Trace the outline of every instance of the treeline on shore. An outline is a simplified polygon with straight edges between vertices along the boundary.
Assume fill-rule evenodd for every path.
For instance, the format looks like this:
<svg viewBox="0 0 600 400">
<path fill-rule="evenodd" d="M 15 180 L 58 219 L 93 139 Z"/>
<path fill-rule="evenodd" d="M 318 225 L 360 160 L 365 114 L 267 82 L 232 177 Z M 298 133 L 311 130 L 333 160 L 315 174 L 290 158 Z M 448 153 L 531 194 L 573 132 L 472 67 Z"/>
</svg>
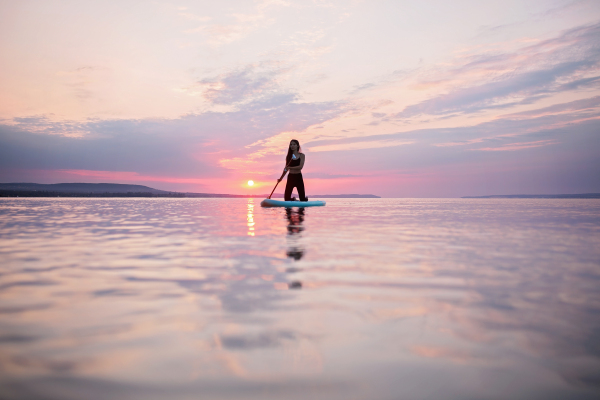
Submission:
<svg viewBox="0 0 600 400">
<path fill-rule="evenodd" d="M 14 191 L 0 191 L 0 197 L 147 197 L 157 197 L 180 198 L 186 197 L 185 193 L 162 193 L 136 192 L 114 193 L 105 193 L 91 192 L 87 193 L 75 192 L 39 191 Z"/>
<path fill-rule="evenodd" d="M 128 198 L 140 197 L 145 198 L 266 198 L 269 194 L 245 194 L 241 195 L 235 194 L 201 193 L 164 191 L 141 185 L 120 184 L 108 183 L 70 183 L 44 184 L 21 182 L 0 183 L 0 197 L 63 197 Z M 379 196 L 368 194 L 343 194 L 339 195 L 312 195 L 313 198 L 379 198 Z M 273 193 L 272 198 L 284 198 L 283 193 Z"/>
<path fill-rule="evenodd" d="M 161 193 L 143 192 L 90 192 L 86 193 L 82 192 L 44 191 L 0 190 L 0 197 L 66 197 L 79 198 L 83 197 L 98 198 L 134 198 L 138 197 L 149 198 L 263 198 L 268 196 L 264 194 L 252 195 L 241 195 L 198 193 L 166 192 Z M 273 197 L 283 197 L 283 195 L 274 194 Z"/>
<path fill-rule="evenodd" d="M 39 190 L 32 191 L 19 190 L 0 190 L 0 197 L 51 197 L 88 198 L 188 198 L 267 198 L 268 194 L 252 194 L 244 195 L 222 194 L 200 193 L 164 192 L 160 193 L 144 192 L 87 192 L 89 193 L 79 192 L 49 191 Z M 348 195 L 314 195 L 313 198 L 379 198 L 379 196 L 371 195 L 350 194 Z M 271 198 L 284 198 L 283 194 L 279 193 L 274 193 Z"/>
<path fill-rule="evenodd" d="M 467 199 L 596 199 L 600 198 L 600 193 L 583 193 L 581 194 L 561 194 L 539 195 L 500 195 L 478 196 L 467 196 L 461 197 Z"/>
</svg>

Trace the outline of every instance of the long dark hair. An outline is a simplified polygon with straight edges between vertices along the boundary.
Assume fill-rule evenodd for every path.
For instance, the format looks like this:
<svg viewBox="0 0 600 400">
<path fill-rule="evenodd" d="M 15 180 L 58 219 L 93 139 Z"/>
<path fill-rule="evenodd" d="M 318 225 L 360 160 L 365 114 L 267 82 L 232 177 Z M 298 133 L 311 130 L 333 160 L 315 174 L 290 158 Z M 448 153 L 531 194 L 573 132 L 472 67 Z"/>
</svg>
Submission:
<svg viewBox="0 0 600 400">
<path fill-rule="evenodd" d="M 286 165 L 289 165 L 290 161 L 291 161 L 293 152 L 292 152 L 290 147 L 289 145 L 288 148 L 288 152 L 286 158 Z M 299 154 L 301 151 L 301 147 L 299 141 L 295 139 L 292 139 L 290 142 L 290 146 L 293 141 L 294 142 L 297 144 Z"/>
</svg>

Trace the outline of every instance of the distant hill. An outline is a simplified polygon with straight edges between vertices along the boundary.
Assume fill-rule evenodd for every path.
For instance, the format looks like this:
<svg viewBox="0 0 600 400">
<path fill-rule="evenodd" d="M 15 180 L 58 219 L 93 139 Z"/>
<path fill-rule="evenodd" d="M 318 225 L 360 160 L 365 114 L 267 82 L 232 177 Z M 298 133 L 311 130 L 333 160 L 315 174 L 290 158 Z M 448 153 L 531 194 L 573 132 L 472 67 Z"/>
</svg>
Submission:
<svg viewBox="0 0 600 400">
<path fill-rule="evenodd" d="M 228 194 L 171 192 L 155 189 L 147 186 L 137 185 L 106 183 L 70 183 L 48 184 L 26 183 L 0 183 L 0 197 L 55 197 L 59 196 L 66 197 L 167 197 L 216 198 L 266 198 L 269 194 L 250 194 L 244 195 Z M 340 195 L 308 195 L 312 198 L 380 198 L 377 196 L 368 194 L 364 195 L 358 194 L 344 194 Z M 277 198 L 283 198 L 283 194 L 274 193 L 272 197 Z"/>
<path fill-rule="evenodd" d="M 479 196 L 465 196 L 461 198 L 520 198 L 543 199 L 564 199 L 579 198 L 584 199 L 588 198 L 591 199 L 600 198 L 600 193 L 586 193 L 582 194 L 568 194 L 546 195 L 501 195 Z"/>
<path fill-rule="evenodd" d="M 370 194 L 342 194 L 338 195 L 313 195 L 310 197 L 317 198 L 380 198 L 382 197 Z"/>
<path fill-rule="evenodd" d="M 48 184 L 26 183 L 0 183 L 0 190 L 17 191 L 41 191 L 52 192 L 75 193 L 153 193 L 157 194 L 161 193 L 165 194 L 170 192 L 160 190 L 141 185 L 116 184 L 110 183 L 70 183 Z"/>
</svg>

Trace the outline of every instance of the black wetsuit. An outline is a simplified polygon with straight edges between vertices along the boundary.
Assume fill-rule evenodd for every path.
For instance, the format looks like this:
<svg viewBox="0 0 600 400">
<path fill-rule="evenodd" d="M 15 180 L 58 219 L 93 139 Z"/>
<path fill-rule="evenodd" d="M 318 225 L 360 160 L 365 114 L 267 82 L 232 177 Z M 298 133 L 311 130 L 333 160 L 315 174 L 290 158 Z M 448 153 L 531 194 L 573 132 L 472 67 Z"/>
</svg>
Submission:
<svg viewBox="0 0 600 400">
<path fill-rule="evenodd" d="M 301 201 L 306 201 L 304 184 L 302 174 L 300 173 L 294 174 L 288 173 L 288 176 L 284 195 L 285 201 L 290 201 L 292 192 L 294 187 L 296 187 Z M 291 167 L 299 166 L 300 162 L 299 158 L 291 161 L 289 165 Z"/>
</svg>

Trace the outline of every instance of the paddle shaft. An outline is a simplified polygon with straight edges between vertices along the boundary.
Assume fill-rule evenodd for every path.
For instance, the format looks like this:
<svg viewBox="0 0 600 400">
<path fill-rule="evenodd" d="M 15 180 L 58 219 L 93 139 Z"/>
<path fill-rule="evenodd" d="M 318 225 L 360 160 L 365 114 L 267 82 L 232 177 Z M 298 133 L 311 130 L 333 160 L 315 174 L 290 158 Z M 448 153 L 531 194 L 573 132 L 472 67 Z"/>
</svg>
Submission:
<svg viewBox="0 0 600 400">
<path fill-rule="evenodd" d="M 276 184 L 273 190 L 269 196 L 268 199 L 271 199 L 271 197 L 275 190 L 278 185 L 288 171 L 287 170 L 288 166 L 289 168 L 289 163 L 290 165 L 292 161 L 291 159 L 290 161 L 286 166 L 283 173 L 279 179 L 278 179 Z"/>
</svg>

